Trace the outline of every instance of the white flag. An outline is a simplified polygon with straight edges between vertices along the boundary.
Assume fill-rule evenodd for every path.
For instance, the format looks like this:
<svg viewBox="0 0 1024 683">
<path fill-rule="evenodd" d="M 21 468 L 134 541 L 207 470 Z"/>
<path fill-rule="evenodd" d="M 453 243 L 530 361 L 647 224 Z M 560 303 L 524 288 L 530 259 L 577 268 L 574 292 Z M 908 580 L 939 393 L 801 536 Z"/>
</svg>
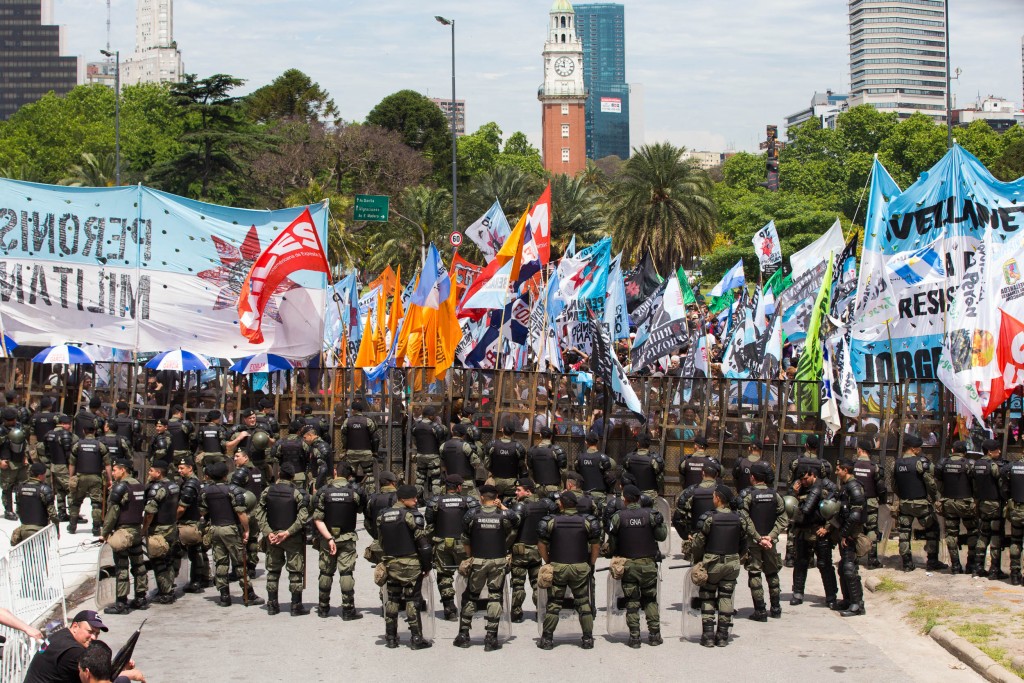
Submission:
<svg viewBox="0 0 1024 683">
<path fill-rule="evenodd" d="M 841 224 L 838 218 L 830 229 L 818 239 L 803 249 L 791 255 L 790 260 L 792 271 L 792 278 L 795 283 L 801 274 L 814 268 L 820 263 L 832 259 L 834 255 L 842 252 L 845 245 Z"/>
<path fill-rule="evenodd" d="M 775 225 L 773 220 L 756 232 L 752 239 L 755 252 L 760 262 L 760 269 L 765 279 L 771 276 L 781 265 L 782 261 L 781 247 Z"/>
</svg>

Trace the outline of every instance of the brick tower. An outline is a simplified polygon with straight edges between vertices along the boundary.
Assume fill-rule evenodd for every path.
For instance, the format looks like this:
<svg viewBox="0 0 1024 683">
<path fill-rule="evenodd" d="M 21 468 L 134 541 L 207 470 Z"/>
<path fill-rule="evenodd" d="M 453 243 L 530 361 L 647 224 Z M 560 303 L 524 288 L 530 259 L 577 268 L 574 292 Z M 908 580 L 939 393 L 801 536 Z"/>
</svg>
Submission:
<svg viewBox="0 0 1024 683">
<path fill-rule="evenodd" d="M 551 172 L 574 176 L 586 167 L 585 117 L 584 112 L 586 96 L 583 75 L 583 46 L 576 34 L 575 13 L 569 0 L 555 0 L 549 14 L 549 35 L 544 47 L 544 83 L 538 91 L 538 98 L 542 104 L 542 150 L 544 167 Z"/>
</svg>

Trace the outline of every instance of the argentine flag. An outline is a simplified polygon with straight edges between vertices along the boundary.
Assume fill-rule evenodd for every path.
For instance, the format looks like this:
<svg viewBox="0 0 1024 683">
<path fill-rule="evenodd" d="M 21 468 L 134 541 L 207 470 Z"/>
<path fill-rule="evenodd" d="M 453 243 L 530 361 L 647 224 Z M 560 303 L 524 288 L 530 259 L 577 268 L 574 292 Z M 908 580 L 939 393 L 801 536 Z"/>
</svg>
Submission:
<svg viewBox="0 0 1024 683">
<path fill-rule="evenodd" d="M 942 256 L 939 245 L 940 239 L 915 251 L 898 254 L 892 257 L 887 265 L 890 275 L 901 279 L 908 285 L 915 285 L 928 281 L 935 281 L 946 277 Z"/>
<path fill-rule="evenodd" d="M 712 297 L 718 297 L 722 296 L 728 291 L 737 288 L 745 286 L 745 276 L 743 266 L 743 261 L 741 258 L 725 275 L 709 294 Z"/>
</svg>

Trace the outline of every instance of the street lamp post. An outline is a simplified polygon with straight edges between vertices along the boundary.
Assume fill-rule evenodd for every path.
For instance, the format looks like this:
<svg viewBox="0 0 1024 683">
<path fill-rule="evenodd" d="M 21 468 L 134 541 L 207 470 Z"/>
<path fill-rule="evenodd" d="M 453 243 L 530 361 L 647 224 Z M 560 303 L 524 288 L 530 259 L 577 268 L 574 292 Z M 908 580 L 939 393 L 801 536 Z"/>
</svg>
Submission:
<svg viewBox="0 0 1024 683">
<path fill-rule="evenodd" d="M 947 78 L 946 110 L 947 120 L 947 149 L 952 148 L 953 144 L 952 121 L 952 112 L 951 75 L 950 69 L 951 65 L 950 52 L 950 34 L 949 11 L 949 2 L 952 0 L 946 0 L 944 4 L 945 34 L 945 55 Z"/>
<path fill-rule="evenodd" d="M 452 48 L 451 52 L 452 70 L 452 87 L 451 108 L 450 112 L 451 120 L 452 154 L 452 185 L 453 203 L 452 216 L 453 224 L 452 228 L 453 232 L 457 231 L 457 153 L 456 120 L 457 111 L 456 106 L 455 56 L 455 19 L 450 20 L 440 16 L 435 16 L 436 20 L 443 25 L 451 27 Z"/>
<path fill-rule="evenodd" d="M 119 50 L 112 53 L 106 49 L 99 52 L 109 58 L 115 57 L 115 177 L 117 187 L 121 185 L 120 158 L 120 132 L 119 128 L 120 110 L 120 81 L 119 58 Z"/>
</svg>

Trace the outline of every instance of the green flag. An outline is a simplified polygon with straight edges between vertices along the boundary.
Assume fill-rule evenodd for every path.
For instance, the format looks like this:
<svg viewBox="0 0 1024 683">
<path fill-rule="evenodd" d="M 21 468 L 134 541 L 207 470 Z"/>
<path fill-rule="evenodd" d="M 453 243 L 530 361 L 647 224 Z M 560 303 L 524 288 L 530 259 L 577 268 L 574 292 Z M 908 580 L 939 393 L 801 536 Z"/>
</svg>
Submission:
<svg viewBox="0 0 1024 683">
<path fill-rule="evenodd" d="M 820 408 L 820 383 L 823 366 L 823 351 L 820 336 L 821 326 L 830 309 L 831 301 L 832 269 L 832 259 L 829 258 L 821 288 L 818 294 L 809 320 L 805 345 L 797 365 L 795 393 L 795 403 L 802 418 L 809 414 L 817 415 Z"/>
<path fill-rule="evenodd" d="M 708 308 L 711 313 L 716 314 L 730 307 L 736 302 L 732 290 L 727 290 L 726 293 L 718 297 L 708 297 Z"/>
<path fill-rule="evenodd" d="M 680 267 L 677 272 L 677 276 L 683 296 L 684 305 L 696 304 L 697 301 L 693 291 L 689 283 L 687 275 L 684 268 Z"/>
<path fill-rule="evenodd" d="M 792 273 L 785 275 L 780 267 L 765 283 L 763 291 L 767 291 L 768 287 L 772 290 L 774 297 L 777 298 L 781 292 L 788 288 L 792 285 Z"/>
</svg>

